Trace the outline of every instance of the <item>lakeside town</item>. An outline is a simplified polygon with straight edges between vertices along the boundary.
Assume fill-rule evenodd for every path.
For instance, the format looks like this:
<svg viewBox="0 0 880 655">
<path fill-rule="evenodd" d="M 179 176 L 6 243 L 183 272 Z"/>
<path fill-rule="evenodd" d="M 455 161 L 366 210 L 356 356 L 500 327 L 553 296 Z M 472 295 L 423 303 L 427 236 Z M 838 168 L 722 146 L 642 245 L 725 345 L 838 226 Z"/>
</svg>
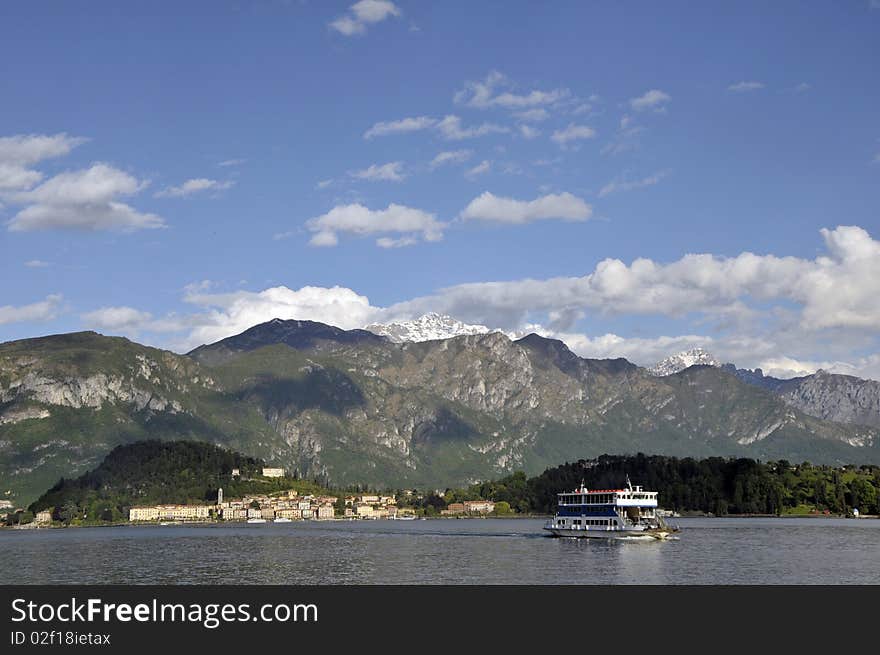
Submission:
<svg viewBox="0 0 880 655">
<path fill-rule="evenodd" d="M 161 524 L 224 521 L 235 521 L 256 523 L 273 522 L 289 522 L 303 520 L 328 520 L 415 519 L 418 513 L 410 506 L 399 507 L 398 497 L 394 494 L 366 493 L 338 495 L 322 495 L 300 492 L 290 489 L 269 493 L 248 494 L 238 498 L 225 498 L 222 486 L 217 491 L 216 502 L 201 503 L 136 505 L 129 508 L 127 519 L 129 523 L 145 524 L 156 523 Z M 485 500 L 452 502 L 439 513 L 443 517 L 484 517 L 496 511 L 496 503 Z M 36 513 L 30 527 L 48 527 L 58 523 L 57 508 L 49 507 Z M 283 468 L 263 467 L 260 474 L 265 479 L 281 479 L 287 475 Z M 402 491 L 404 501 L 418 500 L 413 491 Z M 0 514 L 15 510 L 7 500 Z M 240 478 L 240 469 L 232 469 L 231 478 Z"/>
<path fill-rule="evenodd" d="M 748 460 L 681 460 L 665 456 L 607 456 L 565 464 L 530 478 L 520 471 L 498 480 L 478 482 L 464 488 L 375 488 L 359 484 L 335 489 L 327 480 L 304 480 L 300 474 L 205 443 L 146 441 L 115 449 L 98 468 L 75 479 L 61 479 L 28 507 L 9 498 L 0 499 L 0 522 L 5 528 L 20 529 L 69 526 L 134 525 L 204 522 L 285 522 L 305 520 L 343 520 L 549 516 L 555 511 L 558 489 L 573 489 L 579 484 L 606 489 L 628 471 L 638 471 L 638 479 L 654 479 L 664 507 L 656 509 L 665 516 L 776 516 L 869 518 L 876 517 L 880 469 L 871 465 L 835 467 Z"/>
<path fill-rule="evenodd" d="M 369 519 L 393 519 L 415 517 L 415 510 L 407 507 L 399 509 L 396 495 L 368 493 L 339 496 L 307 494 L 301 494 L 293 489 L 274 494 L 252 494 L 232 499 L 225 499 L 222 488 L 218 488 L 216 504 L 165 504 L 130 507 L 128 518 L 130 522 L 182 522 L 220 520 L 225 521 L 272 522 L 286 522 L 298 520 Z M 495 503 L 488 501 L 466 501 L 452 504 L 440 513 L 448 516 L 461 515 L 486 515 L 495 510 Z M 284 468 L 264 467 L 261 471 L 262 476 L 269 479 L 286 477 Z M 239 469 L 232 469 L 232 478 L 241 476 Z M 402 492 L 411 495 L 411 491 Z"/>
</svg>

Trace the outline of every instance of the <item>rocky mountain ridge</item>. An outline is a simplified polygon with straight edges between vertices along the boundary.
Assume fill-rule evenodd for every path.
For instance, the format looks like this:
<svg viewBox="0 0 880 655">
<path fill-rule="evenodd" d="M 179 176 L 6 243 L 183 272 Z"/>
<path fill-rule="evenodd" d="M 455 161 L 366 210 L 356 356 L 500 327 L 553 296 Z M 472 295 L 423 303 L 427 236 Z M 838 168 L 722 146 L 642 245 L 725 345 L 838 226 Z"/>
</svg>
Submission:
<svg viewBox="0 0 880 655">
<path fill-rule="evenodd" d="M 34 497 L 61 477 L 75 475 L 98 462 L 113 446 L 145 438 L 196 439 L 224 445 L 327 482 L 403 486 L 441 486 L 497 477 L 518 469 L 534 472 L 563 461 L 607 453 L 643 452 L 690 456 L 731 455 L 836 463 L 880 461 L 878 429 L 862 425 L 848 425 L 810 416 L 767 390 L 745 383 L 720 367 L 696 366 L 659 378 L 623 359 L 581 359 L 559 341 L 532 334 L 515 341 L 498 332 L 398 344 L 365 330 L 347 331 L 314 322 L 275 320 L 181 356 L 121 339 L 83 332 L 0 344 L 0 490 L 16 498 Z"/>
</svg>

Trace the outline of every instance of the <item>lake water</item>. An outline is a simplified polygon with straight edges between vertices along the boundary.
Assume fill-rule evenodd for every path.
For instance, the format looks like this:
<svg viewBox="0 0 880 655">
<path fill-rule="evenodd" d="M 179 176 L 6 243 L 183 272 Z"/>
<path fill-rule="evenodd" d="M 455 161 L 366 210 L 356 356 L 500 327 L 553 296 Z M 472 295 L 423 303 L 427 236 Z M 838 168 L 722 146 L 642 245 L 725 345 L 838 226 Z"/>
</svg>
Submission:
<svg viewBox="0 0 880 655">
<path fill-rule="evenodd" d="M 284 524 L 116 527 L 106 528 L 0 531 L 0 540 L 5 584 L 73 583 L 96 584 L 723 584 L 880 584 L 880 520 L 812 519 L 740 519 L 675 519 L 682 529 L 678 541 L 640 542 L 548 538 L 542 531 L 543 520 L 523 519 L 299 522 Z"/>
</svg>

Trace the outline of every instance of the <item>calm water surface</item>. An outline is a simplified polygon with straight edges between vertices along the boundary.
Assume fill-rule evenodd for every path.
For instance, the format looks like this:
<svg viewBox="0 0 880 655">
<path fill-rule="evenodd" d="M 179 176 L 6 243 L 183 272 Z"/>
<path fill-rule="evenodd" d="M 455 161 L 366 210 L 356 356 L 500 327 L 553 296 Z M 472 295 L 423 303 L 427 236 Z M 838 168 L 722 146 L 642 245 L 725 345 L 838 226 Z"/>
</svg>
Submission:
<svg viewBox="0 0 880 655">
<path fill-rule="evenodd" d="M 714 519 L 675 519 L 682 529 L 677 541 L 643 542 L 561 539 L 543 536 L 543 520 L 520 519 L 328 522 L 303 522 L 284 524 L 122 527 L 106 528 L 0 531 L 0 546 L 6 583 L 181 584 L 660 584 L 880 584 L 880 520 L 812 519 Z"/>
</svg>

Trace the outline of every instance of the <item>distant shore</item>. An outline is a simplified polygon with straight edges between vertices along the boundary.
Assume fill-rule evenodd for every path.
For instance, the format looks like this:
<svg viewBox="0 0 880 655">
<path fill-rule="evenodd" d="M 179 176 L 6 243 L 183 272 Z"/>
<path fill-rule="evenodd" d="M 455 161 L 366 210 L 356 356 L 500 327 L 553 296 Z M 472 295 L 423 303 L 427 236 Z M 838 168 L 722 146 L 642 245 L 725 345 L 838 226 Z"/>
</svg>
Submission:
<svg viewBox="0 0 880 655">
<path fill-rule="evenodd" d="M 21 526 L 0 526 L 0 530 L 34 530 L 78 528 L 137 527 L 214 526 L 234 526 L 247 525 L 247 521 L 238 521 L 208 520 L 204 521 L 185 521 L 163 524 L 156 522 L 132 522 L 128 521 L 66 525 L 35 525 L 31 523 Z M 785 519 L 878 519 L 880 515 L 866 515 L 854 516 L 827 514 L 740 514 L 719 516 L 706 513 L 688 512 L 672 518 L 679 519 L 703 518 L 708 519 L 747 519 L 752 518 Z M 511 514 L 498 516 L 449 516 L 417 517 L 416 520 L 445 521 L 462 520 L 535 519 L 549 519 L 552 515 L 547 514 Z M 338 517 L 331 519 L 310 519 L 292 522 L 294 523 L 367 522 L 379 521 L 388 522 L 396 522 L 400 519 L 354 519 Z"/>
</svg>

